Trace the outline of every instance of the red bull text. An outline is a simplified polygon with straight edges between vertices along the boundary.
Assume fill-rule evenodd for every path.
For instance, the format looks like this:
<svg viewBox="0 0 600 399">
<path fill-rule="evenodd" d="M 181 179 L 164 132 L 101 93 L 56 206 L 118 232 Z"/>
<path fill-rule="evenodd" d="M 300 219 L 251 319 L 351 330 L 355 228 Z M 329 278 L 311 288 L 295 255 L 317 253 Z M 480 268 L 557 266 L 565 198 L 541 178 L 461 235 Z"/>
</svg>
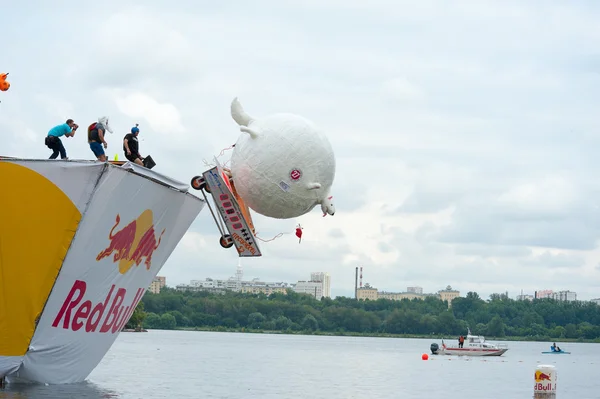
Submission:
<svg viewBox="0 0 600 399">
<path fill-rule="evenodd" d="M 94 332 L 115 334 L 123 329 L 145 292 L 145 288 L 138 288 L 132 302 L 126 306 L 122 304 L 127 293 L 126 288 L 118 288 L 114 295 L 115 285 L 113 284 L 104 301 L 105 302 L 95 304 L 89 300 L 81 301 L 85 296 L 87 286 L 86 281 L 76 280 L 73 285 L 54 321 L 52 327 L 59 328 L 62 319 L 62 328 L 74 331 L 78 331 L 83 328 L 86 333 Z"/>
</svg>

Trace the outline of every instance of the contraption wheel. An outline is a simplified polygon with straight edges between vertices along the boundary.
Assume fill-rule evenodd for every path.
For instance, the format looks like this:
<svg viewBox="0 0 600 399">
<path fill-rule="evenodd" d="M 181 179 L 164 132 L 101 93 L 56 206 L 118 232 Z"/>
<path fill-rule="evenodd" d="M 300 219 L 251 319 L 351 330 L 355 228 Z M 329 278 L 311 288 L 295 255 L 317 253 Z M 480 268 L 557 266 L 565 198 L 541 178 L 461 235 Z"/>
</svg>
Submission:
<svg viewBox="0 0 600 399">
<path fill-rule="evenodd" d="M 219 240 L 220 245 L 224 248 L 231 248 L 234 244 L 233 240 L 229 234 L 225 234 L 227 235 L 222 236 Z"/>
<path fill-rule="evenodd" d="M 196 176 L 192 178 L 191 183 L 191 187 L 196 190 L 200 190 L 205 189 L 207 185 L 206 184 L 205 179 L 201 176 Z"/>
<path fill-rule="evenodd" d="M 208 193 L 212 192 L 211 191 L 208 185 L 205 180 L 202 176 L 196 176 L 192 178 L 191 183 L 192 188 L 196 190 L 204 190 Z"/>
</svg>

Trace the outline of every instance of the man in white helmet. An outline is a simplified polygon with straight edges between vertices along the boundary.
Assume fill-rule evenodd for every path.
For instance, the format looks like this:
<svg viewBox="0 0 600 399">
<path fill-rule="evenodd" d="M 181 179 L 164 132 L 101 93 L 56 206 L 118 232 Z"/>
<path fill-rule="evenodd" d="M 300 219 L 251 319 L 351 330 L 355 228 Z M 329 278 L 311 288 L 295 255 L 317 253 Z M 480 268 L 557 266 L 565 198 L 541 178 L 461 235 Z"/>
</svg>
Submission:
<svg viewBox="0 0 600 399">
<path fill-rule="evenodd" d="M 105 139 L 105 135 L 106 131 L 113 133 L 113 131 L 109 124 L 109 119 L 105 116 L 98 118 L 98 122 L 91 124 L 88 128 L 88 142 L 92 151 L 99 161 L 103 162 L 106 161 L 106 156 L 104 151 L 107 147 L 107 143 Z"/>
</svg>

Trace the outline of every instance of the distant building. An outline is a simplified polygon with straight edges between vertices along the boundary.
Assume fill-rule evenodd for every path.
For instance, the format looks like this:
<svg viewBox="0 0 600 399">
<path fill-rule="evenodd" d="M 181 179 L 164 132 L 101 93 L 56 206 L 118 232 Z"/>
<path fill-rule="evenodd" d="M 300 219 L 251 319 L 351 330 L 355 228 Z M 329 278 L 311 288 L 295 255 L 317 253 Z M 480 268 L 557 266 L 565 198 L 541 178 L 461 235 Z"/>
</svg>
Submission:
<svg viewBox="0 0 600 399">
<path fill-rule="evenodd" d="M 323 286 L 322 282 L 318 281 L 298 281 L 293 288 L 296 293 L 303 294 L 307 294 L 312 296 L 316 299 L 320 300 L 323 295 Z"/>
<path fill-rule="evenodd" d="M 357 300 L 377 300 L 378 298 L 378 293 L 377 288 L 373 287 L 371 287 L 369 283 L 366 283 L 364 287 L 361 287 L 357 289 Z"/>
<path fill-rule="evenodd" d="M 597 304 L 600 305 L 600 298 L 594 298 L 596 299 L 592 299 L 589 301 Z"/>
<path fill-rule="evenodd" d="M 434 294 L 425 294 L 412 292 L 406 291 L 408 292 L 388 292 L 382 291 L 378 293 L 378 298 L 381 299 L 397 300 L 408 299 L 410 300 L 415 299 L 423 299 L 428 296 L 432 296 Z"/>
<path fill-rule="evenodd" d="M 448 302 L 448 306 L 450 309 L 452 300 L 460 296 L 460 292 L 456 290 L 453 290 L 451 286 L 449 285 L 448 285 L 445 290 L 442 290 L 438 291 L 439 298 L 443 301 L 447 301 Z"/>
<path fill-rule="evenodd" d="M 156 276 L 150 284 L 149 291 L 155 294 L 159 294 L 161 290 L 166 284 L 166 277 L 162 276 Z"/>
<path fill-rule="evenodd" d="M 532 301 L 534 298 L 534 296 L 529 294 L 519 294 L 521 295 L 517 295 L 517 300 L 524 301 L 522 300 L 527 300 Z"/>
<path fill-rule="evenodd" d="M 287 294 L 286 290 L 291 287 L 287 283 L 279 282 L 263 282 L 259 278 L 255 278 L 250 281 L 243 281 L 243 271 L 239 257 L 235 275 L 226 279 L 217 279 L 207 278 L 204 280 L 191 280 L 189 285 L 182 284 L 175 287 L 179 291 L 200 291 L 223 294 L 228 291 L 256 294 L 262 293 L 268 295 L 275 293 L 280 293 Z"/>
<path fill-rule="evenodd" d="M 287 290 L 289 287 L 287 283 L 266 283 L 258 281 L 258 278 L 249 283 L 243 281 L 241 287 L 240 292 L 245 293 L 257 294 L 262 293 L 266 295 L 270 295 L 274 293 L 278 293 L 287 294 Z"/>
<path fill-rule="evenodd" d="M 535 299 L 541 299 L 548 298 L 560 301 L 576 301 L 577 297 L 576 293 L 568 290 L 555 292 L 552 290 L 541 290 L 535 292 Z"/>
<path fill-rule="evenodd" d="M 539 290 L 541 291 L 536 291 L 534 295 L 535 299 L 552 298 L 553 294 L 553 291 L 551 290 Z"/>
<path fill-rule="evenodd" d="M 280 282 L 262 282 L 258 277 L 250 281 L 241 281 L 241 270 L 238 269 L 237 275 L 226 280 L 207 278 L 204 280 L 191 280 L 189 285 L 182 284 L 176 286 L 176 290 L 181 291 L 189 291 L 200 292 L 200 291 L 216 293 L 224 293 L 228 291 L 257 294 L 262 293 L 269 295 L 273 293 L 280 293 L 287 294 L 286 290 L 291 287 L 288 283 Z"/>
<path fill-rule="evenodd" d="M 437 294 L 433 294 L 423 293 L 423 289 L 420 287 L 407 287 L 407 292 L 393 292 L 379 291 L 368 283 L 365 286 L 357 289 L 357 300 L 376 300 L 381 299 L 396 300 L 409 299 L 407 300 L 420 299 L 422 300 L 428 297 L 436 297 L 444 301 L 448 301 L 449 307 L 452 300 L 460 295 L 459 291 L 454 290 L 449 286 L 444 290 L 439 291 Z"/>
<path fill-rule="evenodd" d="M 423 288 L 418 286 L 413 286 L 415 287 L 407 287 L 407 291 L 408 293 L 423 294 Z"/>
<path fill-rule="evenodd" d="M 577 300 L 577 296 L 575 292 L 572 292 L 568 290 L 566 291 L 562 291 L 554 292 L 552 295 L 552 299 L 554 299 L 560 301 L 575 301 Z"/>
<path fill-rule="evenodd" d="M 307 294 L 313 296 L 320 301 L 324 297 L 331 298 L 331 291 L 330 284 L 331 286 L 331 281 L 329 273 L 325 272 L 311 272 L 311 279 L 308 281 L 297 281 L 297 283 L 292 285 L 292 289 L 297 293 L 303 294 Z"/>
<path fill-rule="evenodd" d="M 316 282 L 321 282 L 322 284 L 322 296 L 324 297 L 331 298 L 331 278 L 329 273 L 325 272 L 312 272 L 311 275 L 311 280 L 309 281 Z"/>
</svg>

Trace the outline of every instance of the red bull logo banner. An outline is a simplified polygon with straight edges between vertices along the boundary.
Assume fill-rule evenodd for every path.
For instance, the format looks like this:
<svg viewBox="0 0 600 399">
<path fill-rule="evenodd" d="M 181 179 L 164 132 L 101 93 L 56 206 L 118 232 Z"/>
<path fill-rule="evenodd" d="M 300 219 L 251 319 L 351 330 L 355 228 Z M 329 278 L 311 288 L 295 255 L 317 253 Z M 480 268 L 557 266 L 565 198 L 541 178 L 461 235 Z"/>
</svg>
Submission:
<svg viewBox="0 0 600 399">
<path fill-rule="evenodd" d="M 143 175 L 112 165 L 107 165 L 99 180 L 85 176 L 85 169 L 79 172 L 85 181 L 96 182 L 95 190 L 88 190 L 88 198 L 82 199 L 81 218 L 70 240 L 59 244 L 67 250 L 65 255 L 56 259 L 61 262 L 42 312 L 38 314 L 37 326 L 18 372 L 21 379 L 45 383 L 70 383 L 83 381 L 102 359 L 125 326 L 150 285 L 205 204 L 203 200 L 165 182 L 160 183 L 161 175 L 150 176 L 153 172 L 145 170 Z"/>
</svg>

